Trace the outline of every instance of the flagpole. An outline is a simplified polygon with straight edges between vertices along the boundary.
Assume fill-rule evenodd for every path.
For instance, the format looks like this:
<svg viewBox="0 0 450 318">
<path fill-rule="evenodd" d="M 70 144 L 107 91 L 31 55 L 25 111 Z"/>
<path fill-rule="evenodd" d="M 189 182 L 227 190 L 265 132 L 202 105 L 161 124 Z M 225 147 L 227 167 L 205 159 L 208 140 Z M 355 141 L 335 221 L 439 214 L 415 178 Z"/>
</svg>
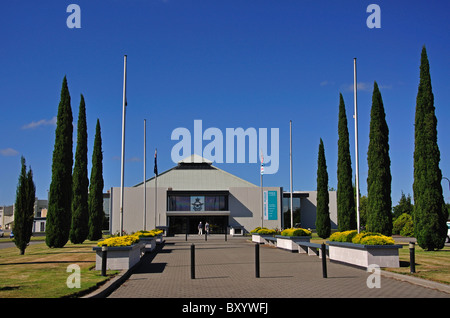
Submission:
<svg viewBox="0 0 450 318">
<path fill-rule="evenodd" d="M 158 176 L 157 169 L 157 149 L 155 149 L 155 166 L 154 170 L 155 176 L 155 230 L 157 226 L 157 174 Z"/>
<path fill-rule="evenodd" d="M 263 157 L 262 148 L 261 151 L 261 169 L 260 173 L 261 173 L 260 179 L 261 197 L 261 227 L 263 227 L 264 213 L 264 206 L 263 189 L 263 178 L 264 168 Z"/>
<path fill-rule="evenodd" d="M 357 87 L 356 58 L 354 58 L 354 108 L 355 130 L 355 144 L 356 178 L 356 200 L 357 222 L 357 232 L 360 233 L 360 208 L 359 185 L 359 165 L 358 142 L 358 129 L 357 102 Z"/>
<path fill-rule="evenodd" d="M 292 170 L 292 122 L 290 119 L 290 194 L 291 220 L 291 228 L 293 228 L 293 187 Z"/>
<path fill-rule="evenodd" d="M 143 178 L 144 178 L 143 184 L 144 188 L 143 194 L 144 192 L 144 199 L 143 197 L 144 202 L 143 219 L 143 229 L 145 232 L 146 228 L 146 119 L 144 119 L 144 169 L 144 174 Z"/>
<path fill-rule="evenodd" d="M 126 106 L 127 105 L 126 98 L 126 87 L 127 55 L 124 55 L 124 68 L 123 91 L 123 101 L 122 124 L 122 139 L 121 162 L 121 183 L 120 206 L 120 232 L 119 236 L 123 236 L 123 215 L 124 193 L 124 164 L 125 142 L 125 128 Z"/>
</svg>

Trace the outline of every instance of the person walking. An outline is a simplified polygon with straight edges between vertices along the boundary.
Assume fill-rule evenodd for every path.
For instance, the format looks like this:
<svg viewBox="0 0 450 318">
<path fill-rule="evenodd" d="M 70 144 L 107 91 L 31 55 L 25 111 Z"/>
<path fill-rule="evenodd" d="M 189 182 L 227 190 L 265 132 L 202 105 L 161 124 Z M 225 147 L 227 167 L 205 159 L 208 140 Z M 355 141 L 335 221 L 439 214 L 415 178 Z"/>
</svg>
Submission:
<svg viewBox="0 0 450 318">
<path fill-rule="evenodd" d="M 208 236 L 209 234 L 209 224 L 207 221 L 205 224 L 205 231 Z"/>
<path fill-rule="evenodd" d="M 198 235 L 202 235 L 203 226 L 201 220 L 198 226 Z"/>
</svg>

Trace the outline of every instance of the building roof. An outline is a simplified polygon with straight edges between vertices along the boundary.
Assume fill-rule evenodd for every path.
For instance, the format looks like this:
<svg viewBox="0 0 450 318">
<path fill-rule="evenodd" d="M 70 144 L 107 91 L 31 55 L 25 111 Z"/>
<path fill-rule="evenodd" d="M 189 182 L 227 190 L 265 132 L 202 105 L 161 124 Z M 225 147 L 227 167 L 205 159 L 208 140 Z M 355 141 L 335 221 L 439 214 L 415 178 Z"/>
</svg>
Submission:
<svg viewBox="0 0 450 318">
<path fill-rule="evenodd" d="M 227 190 L 232 187 L 257 187 L 257 186 L 232 174 L 213 166 L 211 161 L 195 154 L 180 161 L 177 166 L 159 174 L 156 181 L 158 187 L 169 188 L 173 190 Z M 146 181 L 146 187 L 155 187 L 155 176 Z M 143 187 L 143 182 L 141 182 L 133 187 Z"/>
</svg>

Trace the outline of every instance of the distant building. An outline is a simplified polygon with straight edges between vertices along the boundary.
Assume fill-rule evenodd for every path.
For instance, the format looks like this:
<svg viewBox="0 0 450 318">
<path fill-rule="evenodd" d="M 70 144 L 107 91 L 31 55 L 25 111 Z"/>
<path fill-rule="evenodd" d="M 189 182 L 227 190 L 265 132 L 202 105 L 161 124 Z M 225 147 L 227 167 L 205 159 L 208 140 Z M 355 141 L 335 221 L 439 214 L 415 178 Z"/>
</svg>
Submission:
<svg viewBox="0 0 450 318">
<path fill-rule="evenodd" d="M 3 230 L 10 230 L 12 226 L 14 219 L 14 207 L 15 206 L 12 205 L 8 206 L 0 206 L 0 228 Z"/>
</svg>

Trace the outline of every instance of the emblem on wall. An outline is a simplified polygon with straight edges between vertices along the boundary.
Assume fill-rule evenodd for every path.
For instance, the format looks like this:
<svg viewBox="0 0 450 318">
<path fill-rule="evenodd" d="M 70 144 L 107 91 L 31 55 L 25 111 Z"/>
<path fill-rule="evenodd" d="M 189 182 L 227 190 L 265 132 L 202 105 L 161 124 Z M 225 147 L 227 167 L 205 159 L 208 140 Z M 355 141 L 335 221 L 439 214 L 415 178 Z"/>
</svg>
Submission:
<svg viewBox="0 0 450 318">
<path fill-rule="evenodd" d="M 204 211 L 204 198 L 203 196 L 200 196 L 196 197 L 191 197 L 191 211 Z"/>
</svg>

